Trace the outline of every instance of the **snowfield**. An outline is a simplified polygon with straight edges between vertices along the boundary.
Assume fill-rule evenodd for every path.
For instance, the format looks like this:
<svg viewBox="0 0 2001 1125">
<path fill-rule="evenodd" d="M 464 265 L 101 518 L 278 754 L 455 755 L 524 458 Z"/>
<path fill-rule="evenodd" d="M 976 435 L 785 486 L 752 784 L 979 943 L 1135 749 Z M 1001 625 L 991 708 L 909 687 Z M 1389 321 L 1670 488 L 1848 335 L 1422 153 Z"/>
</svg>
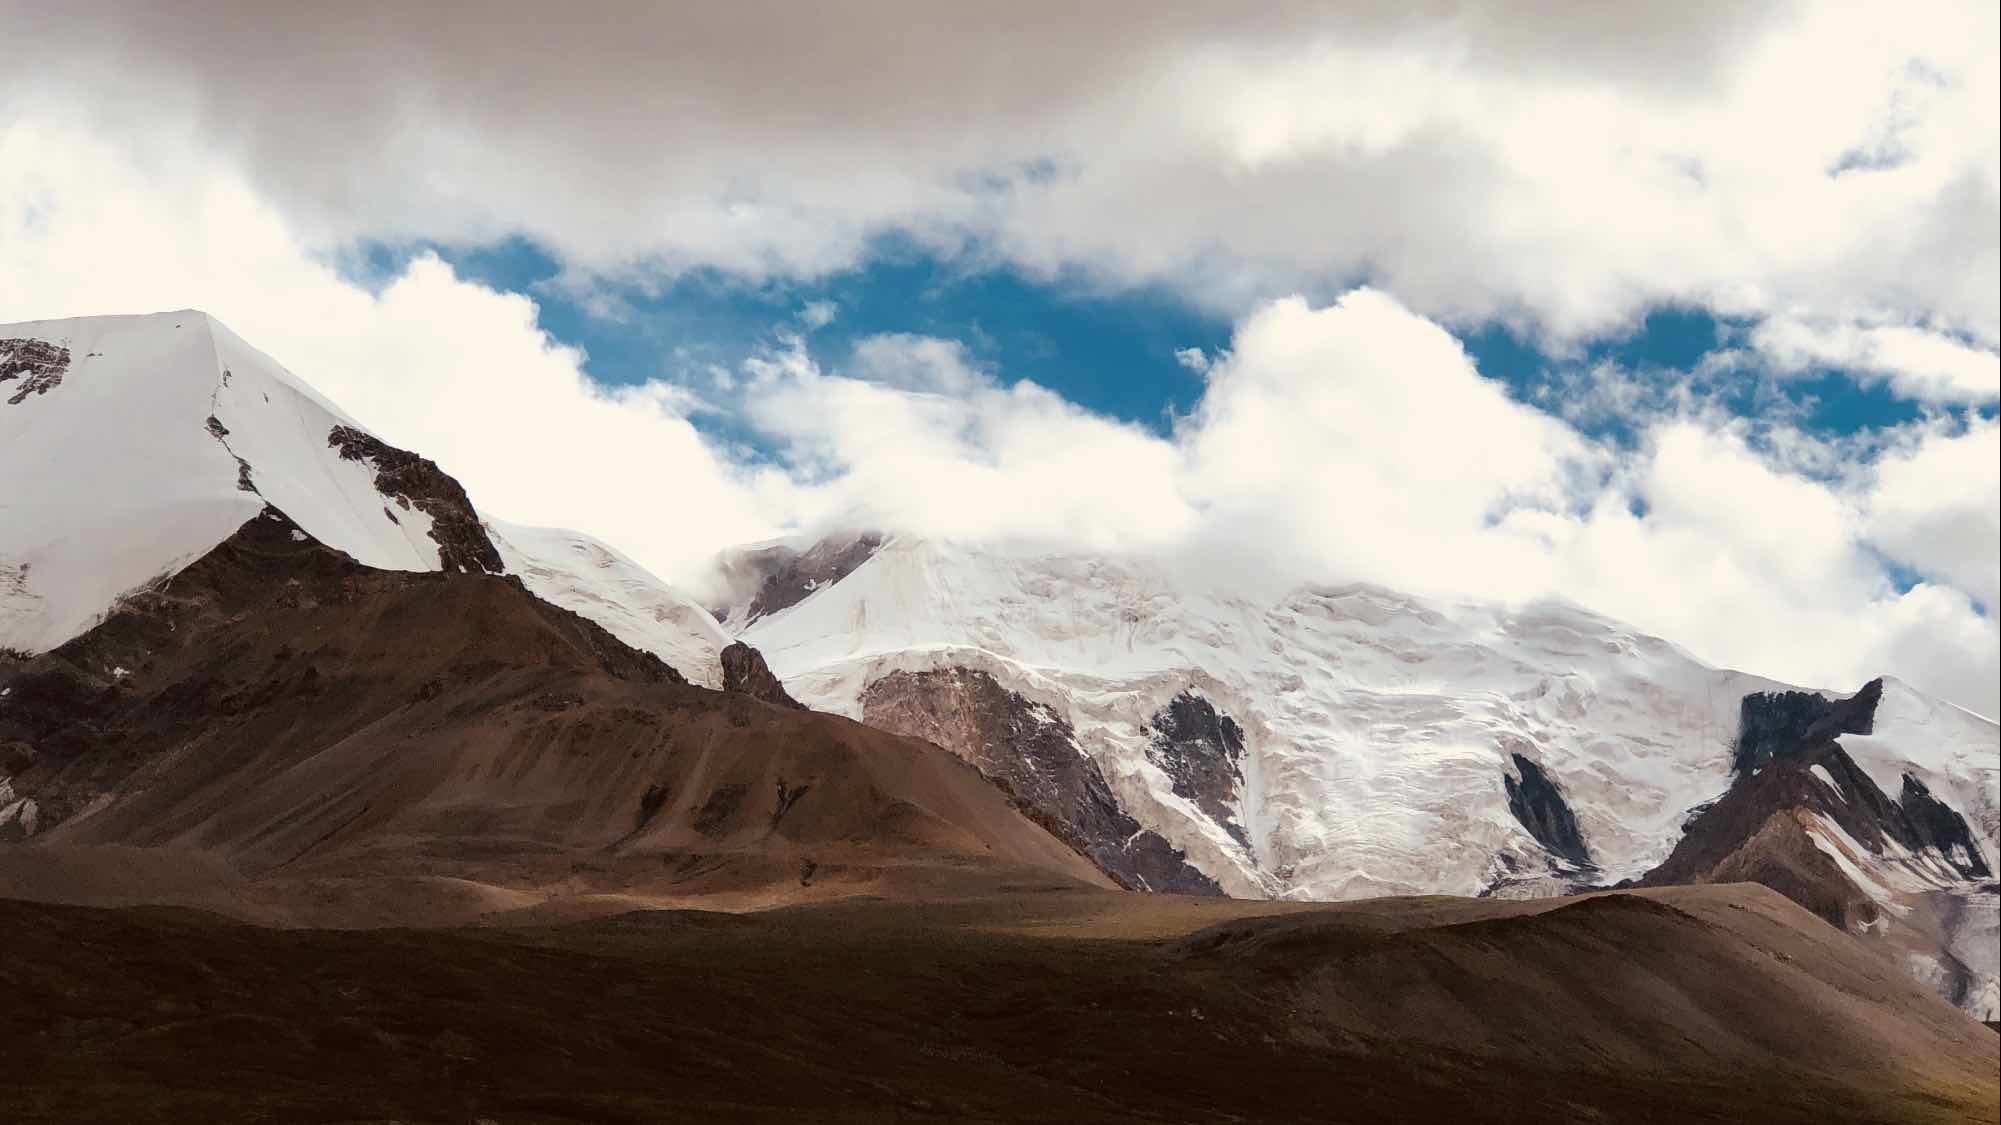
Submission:
<svg viewBox="0 0 2001 1125">
<path fill-rule="evenodd" d="M 1578 881 L 1609 882 L 1641 875 L 1667 857 L 1691 811 L 1726 791 L 1740 703 L 1746 693 L 1786 688 L 1773 680 L 1708 666 L 1678 647 L 1572 605 L 1553 601 L 1518 608 L 1430 601 L 1371 586 L 1302 589 L 1269 605 L 1188 583 L 1144 564 L 1049 556 L 897 538 L 842 580 L 742 631 L 802 702 L 858 717 L 863 688 L 889 671 L 974 667 L 1068 720 L 1128 807 L 1232 893 L 1322 900 L 1409 893 L 1541 893 Z M 1843 740 L 1889 793 L 1909 770 L 1966 815 L 1993 860 L 1996 845 L 1997 739 L 1994 723 L 1927 698 L 1889 680 L 1874 736 Z M 1170 786 L 1146 753 L 1149 722 L 1178 692 L 1198 692 L 1245 729 L 1244 846 Z M 1559 868 L 1510 811 L 1505 784 L 1518 752 L 1555 780 L 1574 812 L 1596 871 Z"/>
<path fill-rule="evenodd" d="M 96 317 L 0 326 L 0 339 L 40 339 L 65 346 L 71 359 L 56 386 L 13 402 L 0 395 L 0 472 L 10 484 L 0 508 L 0 645 L 33 652 L 54 646 L 88 628 L 119 595 L 179 570 L 271 503 L 309 532 L 374 567 L 435 570 L 439 561 L 422 512 L 398 510 L 392 518 L 366 464 L 344 460 L 326 444 L 331 428 L 355 423 L 271 359 L 201 312 L 186 310 L 141 316 Z"/>
</svg>

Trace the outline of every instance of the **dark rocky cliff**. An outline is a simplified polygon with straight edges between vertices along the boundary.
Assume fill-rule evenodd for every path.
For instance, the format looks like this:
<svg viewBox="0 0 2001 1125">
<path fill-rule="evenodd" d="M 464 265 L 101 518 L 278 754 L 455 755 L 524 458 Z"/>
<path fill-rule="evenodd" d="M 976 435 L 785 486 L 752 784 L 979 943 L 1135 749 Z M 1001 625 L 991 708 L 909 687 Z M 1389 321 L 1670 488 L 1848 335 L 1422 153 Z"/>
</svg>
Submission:
<svg viewBox="0 0 2001 1125">
<path fill-rule="evenodd" d="M 461 485 L 430 459 L 391 446 L 368 434 L 350 427 L 336 426 L 328 433 L 328 446 L 338 450 L 343 459 L 364 462 L 374 470 L 376 490 L 403 510 L 417 509 L 431 518 L 430 536 L 438 545 L 441 569 L 465 573 L 501 574 L 505 567 Z M 385 513 L 395 520 L 395 512 L 385 506 Z"/>
</svg>

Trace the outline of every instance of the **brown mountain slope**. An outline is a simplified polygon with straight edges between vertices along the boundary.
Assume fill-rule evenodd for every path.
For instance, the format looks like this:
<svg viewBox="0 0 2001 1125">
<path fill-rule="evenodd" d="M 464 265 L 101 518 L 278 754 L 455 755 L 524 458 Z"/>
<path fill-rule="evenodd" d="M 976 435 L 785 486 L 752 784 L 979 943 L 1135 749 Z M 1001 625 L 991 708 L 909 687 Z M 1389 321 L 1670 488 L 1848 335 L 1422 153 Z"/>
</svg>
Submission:
<svg viewBox="0 0 2001 1125">
<path fill-rule="evenodd" d="M 1788 901 L 1756 887 L 1698 887 L 1536 903 L 1411 898 L 1320 907 L 1072 890 L 931 903 L 855 899 L 737 916 L 666 910 L 555 927 L 350 933 L 253 928 L 186 911 L 106 911 L 0 902 L 10 956 L 0 959 L 0 1040 L 9 1043 L 9 1112 L 15 1121 L 240 1121 L 1163 1122 L 1955 1122 L 1996 1118 L 1999 1039 Z"/>
<path fill-rule="evenodd" d="M 489 887 L 541 897 L 609 891 L 667 898 L 728 892 L 761 903 L 858 889 L 889 890 L 1024 876 L 1104 884 L 1096 868 L 1021 815 L 973 769 L 931 746 L 837 718 L 686 686 L 673 670 L 581 618 L 531 597 L 511 577 L 373 571 L 315 542 L 270 510 L 194 565 L 120 607 L 95 630 L 10 674 L 0 698 L 0 745 L 11 745 L 6 784 L 35 803 L 34 849 L 68 851 L 52 860 L 91 882 L 90 847 L 131 845 L 198 851 L 258 880 L 419 878 L 450 899 L 441 913 L 522 903 Z"/>
</svg>

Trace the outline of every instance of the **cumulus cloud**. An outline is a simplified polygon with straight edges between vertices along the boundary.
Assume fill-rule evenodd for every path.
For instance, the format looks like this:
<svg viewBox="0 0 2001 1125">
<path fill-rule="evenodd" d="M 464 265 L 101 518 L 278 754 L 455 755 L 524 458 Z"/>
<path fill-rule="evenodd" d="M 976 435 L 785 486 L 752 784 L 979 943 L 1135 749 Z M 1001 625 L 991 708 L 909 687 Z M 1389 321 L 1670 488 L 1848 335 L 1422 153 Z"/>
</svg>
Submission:
<svg viewBox="0 0 2001 1125">
<path fill-rule="evenodd" d="M 743 417 L 781 445 L 785 460 L 814 486 L 814 500 L 823 516 L 843 522 L 963 539 L 1008 540 L 1065 549 L 1125 551 L 1165 549 L 1190 533 L 1195 514 L 1178 485 L 1178 450 L 1149 432 L 1090 413 L 1028 380 L 1007 385 L 971 363 L 957 342 L 912 335 L 884 335 L 859 341 L 846 372 L 828 372 L 795 344 L 750 361 Z"/>
<path fill-rule="evenodd" d="M 1876 483 L 1866 496 L 1865 518 L 1870 541 L 1892 559 L 1951 584 L 1980 602 L 1991 616 L 2001 605 L 2001 492 L 1996 466 L 2001 464 L 2001 430 L 1991 418 L 1958 432 L 1931 432 L 1910 446 L 1885 456 L 1876 467 Z"/>
<path fill-rule="evenodd" d="M 1204 399 L 1177 436 L 1185 455 L 1184 484 L 1217 533 L 1241 536 L 1273 554 L 1292 554 L 1283 571 L 1366 577 L 1406 588 L 1468 590 L 1491 596 L 1520 596 L 1544 584 L 1536 545 L 1492 526 L 1503 514 L 1523 508 L 1562 513 L 1594 489 L 1603 455 L 1556 419 L 1510 401 L 1497 383 L 1481 378 L 1456 338 L 1379 292 L 1361 289 L 1320 310 L 1295 297 L 1274 302 L 1239 324 L 1229 354 L 1211 369 Z M 1483 560 L 1477 569 L 1464 565 L 1475 554 Z"/>
<path fill-rule="evenodd" d="M 882 236 L 1116 286 L 1159 282 L 1238 314 L 1287 292 L 1333 295 L 1365 277 L 1427 316 L 1455 323 L 1501 317 L 1566 337 L 1606 330 L 1663 301 L 1842 325 L 1922 325 L 1992 351 L 1999 333 L 1996 6 L 1974 2 L 1914 5 L 1892 18 L 1849 4 L 1552 5 L 1524 11 L 1469 3 L 1191 5 L 1026 3 L 988 12 L 886 1 L 852 4 L 600 5 L 565 20 L 530 2 L 265 6 L 0 0 L 0 27 L 35 50 L 0 74 L 0 99 L 25 117 L 74 116 L 127 141 L 176 132 L 240 171 L 316 246 L 358 236 L 480 240 L 519 232 L 555 249 L 581 275 L 643 277 L 703 265 L 756 277 L 819 275 L 859 263 Z"/>
<path fill-rule="evenodd" d="M 1698 401 L 1665 402 L 1629 419 L 1641 429 L 1637 449 L 1599 443 L 1482 377 L 1454 337 L 1377 290 L 1357 290 L 1324 307 L 1296 298 L 1271 302 L 1239 323 L 1228 352 L 1209 369 L 1204 399 L 1167 437 L 1095 418 L 1029 382 L 1011 384 L 970 362 L 956 342 L 891 335 L 866 340 L 843 370 L 830 372 L 790 345 L 757 361 L 747 416 L 786 443 L 789 461 L 816 481 L 826 517 L 952 537 L 1157 555 L 1233 586 L 1361 579 L 1436 595 L 1512 600 L 1561 595 L 1681 643 L 1708 660 L 1840 691 L 1888 671 L 1990 715 L 1996 711 L 2001 645 L 1991 614 L 1997 576 L 2001 466 L 1994 421 L 1938 416 L 1874 439 L 1833 441 L 1707 408 Z M 1919 577 L 1902 589 L 1889 562 Z"/>
<path fill-rule="evenodd" d="M 801 323 L 810 331 L 825 327 L 834 322 L 839 314 L 839 304 L 830 300 L 817 300 L 807 302 L 800 310 L 798 316 Z"/>
</svg>

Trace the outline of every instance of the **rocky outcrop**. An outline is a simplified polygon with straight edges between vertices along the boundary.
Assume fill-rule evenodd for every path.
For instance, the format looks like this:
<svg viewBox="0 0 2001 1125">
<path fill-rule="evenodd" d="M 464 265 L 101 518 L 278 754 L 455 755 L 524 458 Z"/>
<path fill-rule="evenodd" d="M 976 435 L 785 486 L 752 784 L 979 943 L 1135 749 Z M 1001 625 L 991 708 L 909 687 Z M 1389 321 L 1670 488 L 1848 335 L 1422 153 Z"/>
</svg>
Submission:
<svg viewBox="0 0 2001 1125">
<path fill-rule="evenodd" d="M 1901 810 L 1837 743 L 1824 742 L 1810 749 L 1792 749 L 1755 774 L 1742 774 L 1725 795 L 1694 817 L 1666 861 L 1640 880 L 1642 886 L 1731 881 L 1759 882 L 1779 892 L 1839 927 L 1873 924 L 1881 912 L 1877 904 L 1813 840 L 1812 831 L 1823 818 L 1865 848 L 1880 853 L 1889 841 L 1910 837 Z"/>
<path fill-rule="evenodd" d="M 506 568 L 460 484 L 430 459 L 388 445 L 371 435 L 347 426 L 336 426 L 329 432 L 327 444 L 347 460 L 360 461 L 371 466 L 377 491 L 404 510 L 419 510 L 431 519 L 430 537 L 437 543 L 441 569 L 465 573 L 501 574 Z M 394 512 L 384 511 L 394 520 Z"/>
<path fill-rule="evenodd" d="M 770 704 L 804 710 L 804 706 L 790 696 L 757 649 L 739 640 L 720 650 L 723 691 L 746 695 Z"/>
<path fill-rule="evenodd" d="M 1755 771 L 1779 755 L 1797 749 L 1814 747 L 1843 733 L 1868 734 L 1873 730 L 1874 715 L 1881 698 L 1884 684 L 1880 678 L 1869 682 L 1852 697 L 1831 701 L 1819 693 L 1797 691 L 1746 694 L 1740 705 L 1739 731 L 1734 750 L 1733 767 L 1739 773 Z"/>
<path fill-rule="evenodd" d="M 68 348 L 48 341 L 22 338 L 0 339 L 0 383 L 21 380 L 20 384 L 5 401 L 9 405 L 20 405 L 31 395 L 43 395 L 58 386 L 69 368 L 71 357 Z"/>
<path fill-rule="evenodd" d="M 228 440 L 231 431 L 214 415 L 210 415 L 205 421 L 205 429 L 224 449 L 236 462 L 238 469 L 237 486 L 239 491 L 262 495 L 254 480 L 254 470 L 247 460 L 235 453 Z M 229 373 L 225 371 L 224 376 L 226 381 Z"/>
<path fill-rule="evenodd" d="M 1575 867 L 1588 868 L 1594 866 L 1573 812 L 1561 791 L 1539 765 L 1519 753 L 1513 753 L 1512 758 L 1518 776 L 1504 773 L 1504 782 L 1511 812 L 1530 834 L 1551 854 Z"/>
<path fill-rule="evenodd" d="M 1244 735 L 1239 725 L 1227 715 L 1218 712 L 1208 700 L 1190 691 L 1181 693 L 1152 718 L 1148 759 L 1169 777 L 1173 794 L 1191 801 L 1247 850 L 1252 846 L 1242 822 Z"/>
<path fill-rule="evenodd" d="M 1738 772 L 1724 796 L 1695 811 L 1669 858 L 1640 880 L 1642 885 L 1755 882 L 1779 892 L 1835 926 L 1883 945 L 1899 962 L 1913 966 L 1949 1000 L 1979 1013 L 1992 1005 L 1993 969 L 1966 958 L 1966 934 L 1978 928 L 1967 910 L 1968 896 L 1990 893 L 1970 884 L 1991 877 L 1989 865 L 1966 820 L 1911 774 L 1903 774 L 1898 796 L 1887 794 L 1832 735 L 1869 730 L 1882 686 L 1878 680 L 1850 699 L 1831 702 L 1814 693 L 1759 693 L 1744 700 L 1745 729 L 1738 740 Z"/>
<path fill-rule="evenodd" d="M 1080 749 L 1070 724 L 1052 711 L 1004 688 L 982 671 L 954 668 L 917 672 L 894 671 L 869 685 L 863 696 L 863 720 L 871 726 L 930 741 L 963 758 L 1013 795 L 1021 808 L 1127 888 L 1165 893 L 1222 895 L 1222 887 L 1187 861 L 1186 855 L 1153 830 L 1146 829 L 1120 805 L 1096 763 Z"/>
<path fill-rule="evenodd" d="M 871 558 L 882 547 L 884 536 L 874 531 L 831 535 L 803 551 L 780 545 L 730 553 L 722 561 L 725 582 L 740 595 L 733 604 L 714 607 L 714 616 L 738 628 L 795 605 L 815 591 L 838 582 Z"/>
</svg>

